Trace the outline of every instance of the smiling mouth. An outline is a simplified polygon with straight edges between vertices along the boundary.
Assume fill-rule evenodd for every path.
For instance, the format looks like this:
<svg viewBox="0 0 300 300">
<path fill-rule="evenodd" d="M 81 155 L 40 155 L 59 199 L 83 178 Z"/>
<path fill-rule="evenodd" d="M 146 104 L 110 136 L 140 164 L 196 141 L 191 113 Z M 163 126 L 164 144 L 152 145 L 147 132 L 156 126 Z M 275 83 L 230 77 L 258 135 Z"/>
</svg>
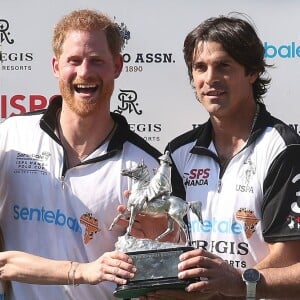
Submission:
<svg viewBox="0 0 300 300">
<path fill-rule="evenodd" d="M 76 84 L 75 83 L 74 88 L 77 93 L 82 93 L 86 94 L 93 93 L 98 89 L 98 85 L 94 84 Z"/>
<path fill-rule="evenodd" d="M 223 92 L 225 91 L 215 91 L 217 90 L 213 91 L 204 92 L 203 95 L 208 96 L 219 96 L 225 93 Z"/>
</svg>

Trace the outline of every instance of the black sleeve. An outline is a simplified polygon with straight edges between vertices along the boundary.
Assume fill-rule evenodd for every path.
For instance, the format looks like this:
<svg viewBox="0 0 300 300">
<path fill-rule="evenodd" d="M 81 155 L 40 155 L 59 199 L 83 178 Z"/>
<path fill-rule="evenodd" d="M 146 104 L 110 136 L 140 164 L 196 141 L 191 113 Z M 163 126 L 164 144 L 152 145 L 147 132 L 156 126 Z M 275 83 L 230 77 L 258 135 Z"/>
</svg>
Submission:
<svg viewBox="0 0 300 300">
<path fill-rule="evenodd" d="M 270 168 L 264 183 L 264 201 L 262 207 L 262 225 L 263 235 L 266 242 L 275 242 L 300 239 L 300 145 L 290 145 L 275 159 Z"/>
<path fill-rule="evenodd" d="M 172 151 L 170 145 L 168 145 L 165 150 L 170 152 L 170 157 L 172 161 L 171 176 L 172 191 L 172 195 L 173 195 L 185 200 L 186 198 L 186 194 L 185 189 L 183 184 L 183 180 L 179 173 L 175 164 L 172 157 Z"/>
</svg>

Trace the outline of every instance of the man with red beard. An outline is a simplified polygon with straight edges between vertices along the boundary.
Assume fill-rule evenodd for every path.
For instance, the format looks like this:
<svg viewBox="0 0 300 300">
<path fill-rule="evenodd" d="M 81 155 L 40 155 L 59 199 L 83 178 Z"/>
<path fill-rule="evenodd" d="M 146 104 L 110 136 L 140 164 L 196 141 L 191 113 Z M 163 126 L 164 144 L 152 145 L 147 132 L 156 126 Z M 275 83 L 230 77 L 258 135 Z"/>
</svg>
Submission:
<svg viewBox="0 0 300 300">
<path fill-rule="evenodd" d="M 115 243 L 120 235 L 124 234 L 124 226 L 116 226 L 112 232 L 108 229 L 118 211 L 122 210 L 127 203 L 122 191 L 129 190 L 128 179 L 121 175 L 121 170 L 136 165 L 143 160 L 150 170 L 158 167 L 158 158 L 161 154 L 143 139 L 131 131 L 124 117 L 110 112 L 110 101 L 114 88 L 114 80 L 120 75 L 123 65 L 121 52 L 123 40 L 117 25 L 102 13 L 90 10 L 79 10 L 71 13 L 61 19 L 54 29 L 53 46 L 54 56 L 52 63 L 54 74 L 58 78 L 61 95 L 52 101 L 47 109 L 24 115 L 11 117 L 2 123 L 0 129 L 0 188 L 1 206 L 0 217 L 5 243 L 5 250 L 14 250 L 1 253 L 1 279 L 15 280 L 45 285 L 32 285 L 16 282 L 12 282 L 12 298 L 36 300 L 43 299 L 115 299 L 112 294 L 116 284 L 126 284 L 126 279 L 134 277 L 135 269 L 130 258 L 123 253 L 114 250 Z M 137 237 L 154 238 L 167 227 L 167 218 L 158 218 L 154 221 L 146 216 L 138 216 L 133 232 Z M 178 232 L 169 235 L 170 240 L 178 240 Z"/>
</svg>

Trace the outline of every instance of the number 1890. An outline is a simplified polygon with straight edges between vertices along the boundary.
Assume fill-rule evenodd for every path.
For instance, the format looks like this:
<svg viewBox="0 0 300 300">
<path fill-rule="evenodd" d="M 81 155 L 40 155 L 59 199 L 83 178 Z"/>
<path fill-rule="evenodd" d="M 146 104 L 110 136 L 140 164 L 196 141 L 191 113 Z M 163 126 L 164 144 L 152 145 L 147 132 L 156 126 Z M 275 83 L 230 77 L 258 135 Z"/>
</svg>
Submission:
<svg viewBox="0 0 300 300">
<path fill-rule="evenodd" d="M 141 66 L 125 66 L 125 71 L 128 72 L 141 72 L 143 71 L 143 67 Z"/>
</svg>

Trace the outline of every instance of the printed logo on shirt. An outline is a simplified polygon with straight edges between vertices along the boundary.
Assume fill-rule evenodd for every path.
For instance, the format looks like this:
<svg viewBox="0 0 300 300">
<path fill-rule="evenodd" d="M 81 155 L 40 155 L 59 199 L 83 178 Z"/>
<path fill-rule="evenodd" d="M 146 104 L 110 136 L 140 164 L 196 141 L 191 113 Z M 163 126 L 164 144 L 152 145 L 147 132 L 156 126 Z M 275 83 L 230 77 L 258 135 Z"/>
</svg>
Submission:
<svg viewBox="0 0 300 300">
<path fill-rule="evenodd" d="M 49 224 L 57 226 L 65 227 L 71 230 L 76 233 L 78 232 L 82 235 L 82 231 L 78 221 L 77 221 L 76 217 L 72 216 L 68 216 L 63 212 L 59 209 L 54 210 L 48 210 L 43 207 L 37 208 L 25 207 L 21 207 L 18 205 L 14 205 L 13 210 L 13 218 L 18 221 L 29 222 L 40 222 Z"/>
<path fill-rule="evenodd" d="M 300 208 L 297 202 L 293 202 L 291 205 L 291 213 L 288 217 L 287 219 L 288 223 L 288 227 L 292 230 L 300 230 Z"/>
<path fill-rule="evenodd" d="M 223 219 L 218 219 L 214 217 L 211 219 L 205 219 L 202 224 L 197 220 L 192 220 L 189 224 L 189 228 L 191 233 L 193 237 L 192 244 L 194 247 L 203 249 L 218 254 L 216 255 L 228 254 L 228 257 L 232 255 L 247 256 L 249 253 L 249 246 L 247 241 L 243 241 L 236 237 L 242 235 L 245 230 L 244 222 L 245 224 L 245 217 L 240 220 L 234 220 L 233 218 Z M 247 267 L 246 261 L 234 258 L 230 259 L 225 260 L 231 265 L 238 268 L 243 268 Z M 211 238 L 212 237 L 211 233 L 217 233 L 218 241 Z M 203 239 L 203 234 L 209 235 L 208 240 Z M 233 238 L 235 240 L 230 240 Z"/>
<path fill-rule="evenodd" d="M 300 230 L 300 197 L 300 191 L 296 191 L 296 196 L 298 199 L 298 201 L 293 202 L 291 205 L 291 212 L 287 219 L 288 223 L 288 227 L 292 230 Z M 300 174 L 298 174 L 292 179 L 292 183 L 297 183 L 300 179 Z"/>
<path fill-rule="evenodd" d="M 215 232 L 223 234 L 236 235 L 240 235 L 242 232 L 243 228 L 240 222 L 234 221 L 230 219 L 226 220 L 223 219 L 219 220 L 214 217 L 211 219 L 205 219 L 203 220 L 203 224 L 200 223 L 198 219 L 195 219 L 190 222 L 189 223 L 189 229 L 192 234 L 200 232 L 201 233 L 211 233 Z"/>
<path fill-rule="evenodd" d="M 49 158 L 52 154 L 49 152 L 44 151 L 44 152 L 36 154 L 27 154 L 19 152 L 17 153 L 16 158 L 15 167 L 13 171 L 13 173 L 18 174 L 26 174 L 43 175 L 47 175 L 49 174 L 47 170 L 47 169 L 49 162 Z"/>
<path fill-rule="evenodd" d="M 241 242 L 234 241 L 230 241 L 230 239 L 216 240 L 204 240 L 198 239 L 200 240 L 193 240 L 191 245 L 196 248 L 200 248 L 210 252 L 218 255 L 222 255 L 226 254 L 227 259 L 225 259 L 226 262 L 236 268 L 247 268 L 247 262 L 241 258 L 247 256 L 249 253 L 249 246 L 247 242 L 239 241 Z M 236 256 L 237 254 L 240 258 L 237 258 Z"/>
<path fill-rule="evenodd" d="M 292 230 L 300 230 L 300 215 L 289 215 L 287 219 L 288 223 L 288 227 Z"/>
<path fill-rule="evenodd" d="M 247 255 L 249 253 L 248 244 L 244 242 L 238 242 L 226 240 L 220 240 L 216 241 L 212 240 L 208 242 L 209 241 L 203 240 L 199 240 L 195 241 L 192 241 L 192 245 L 196 248 L 201 248 L 207 251 L 214 253 L 222 254 L 226 253 L 231 254 L 237 254 L 243 256 Z"/>
<path fill-rule="evenodd" d="M 255 231 L 256 231 L 256 225 L 257 225 L 259 221 L 252 210 L 248 210 L 245 208 L 240 208 L 235 214 L 236 219 L 243 222 L 244 224 L 244 230 L 248 239 L 250 239 Z"/>
<path fill-rule="evenodd" d="M 85 226 L 84 239 L 84 243 L 87 244 L 93 239 L 94 235 L 98 232 L 100 232 L 100 230 L 98 227 L 98 220 L 94 217 L 93 217 L 91 213 L 86 213 L 80 216 L 80 223 L 84 225 Z"/>
<path fill-rule="evenodd" d="M 205 219 L 202 224 L 197 220 L 192 220 L 189 224 L 189 228 L 191 233 L 194 238 L 192 241 L 192 245 L 197 248 L 201 248 L 205 250 L 209 251 L 218 255 L 227 254 L 228 256 L 227 262 L 231 265 L 237 268 L 246 268 L 248 263 L 244 260 L 234 258 L 230 259 L 231 255 L 247 256 L 249 253 L 249 245 L 247 240 L 240 240 L 237 236 L 243 235 L 245 231 L 247 239 L 251 238 L 256 230 L 259 220 L 255 215 L 253 211 L 241 208 L 234 214 L 235 218 L 222 219 L 218 219 L 214 217 L 211 219 Z M 211 239 L 211 233 L 217 233 L 217 240 Z M 207 240 L 203 239 L 203 234 L 206 234 L 210 236 Z M 231 241 L 232 237 L 234 240 Z"/>
<path fill-rule="evenodd" d="M 185 172 L 183 176 L 184 180 L 184 185 L 187 186 L 195 186 L 208 185 L 208 179 L 210 175 L 210 168 L 201 169 L 203 168 L 198 169 L 194 168 L 195 169 L 191 169 L 189 172 Z"/>
<path fill-rule="evenodd" d="M 244 166 L 242 175 L 240 177 L 241 182 L 238 184 L 236 184 L 236 191 L 244 193 L 244 192 L 249 193 L 254 193 L 254 189 L 252 185 L 250 185 L 251 180 L 253 176 L 256 172 L 256 167 L 254 163 L 252 162 L 250 158 L 244 162 Z"/>
<path fill-rule="evenodd" d="M 241 208 L 234 214 L 236 221 L 229 218 L 228 220 L 224 219 L 218 219 L 214 217 L 211 219 L 204 219 L 202 224 L 196 219 L 191 220 L 189 223 L 189 229 L 192 234 L 203 233 L 207 234 L 212 233 L 218 233 L 238 236 L 245 232 L 248 239 L 250 239 L 255 231 L 256 231 L 256 227 L 259 221 L 259 219 L 255 216 L 254 212 L 245 208 Z"/>
</svg>

